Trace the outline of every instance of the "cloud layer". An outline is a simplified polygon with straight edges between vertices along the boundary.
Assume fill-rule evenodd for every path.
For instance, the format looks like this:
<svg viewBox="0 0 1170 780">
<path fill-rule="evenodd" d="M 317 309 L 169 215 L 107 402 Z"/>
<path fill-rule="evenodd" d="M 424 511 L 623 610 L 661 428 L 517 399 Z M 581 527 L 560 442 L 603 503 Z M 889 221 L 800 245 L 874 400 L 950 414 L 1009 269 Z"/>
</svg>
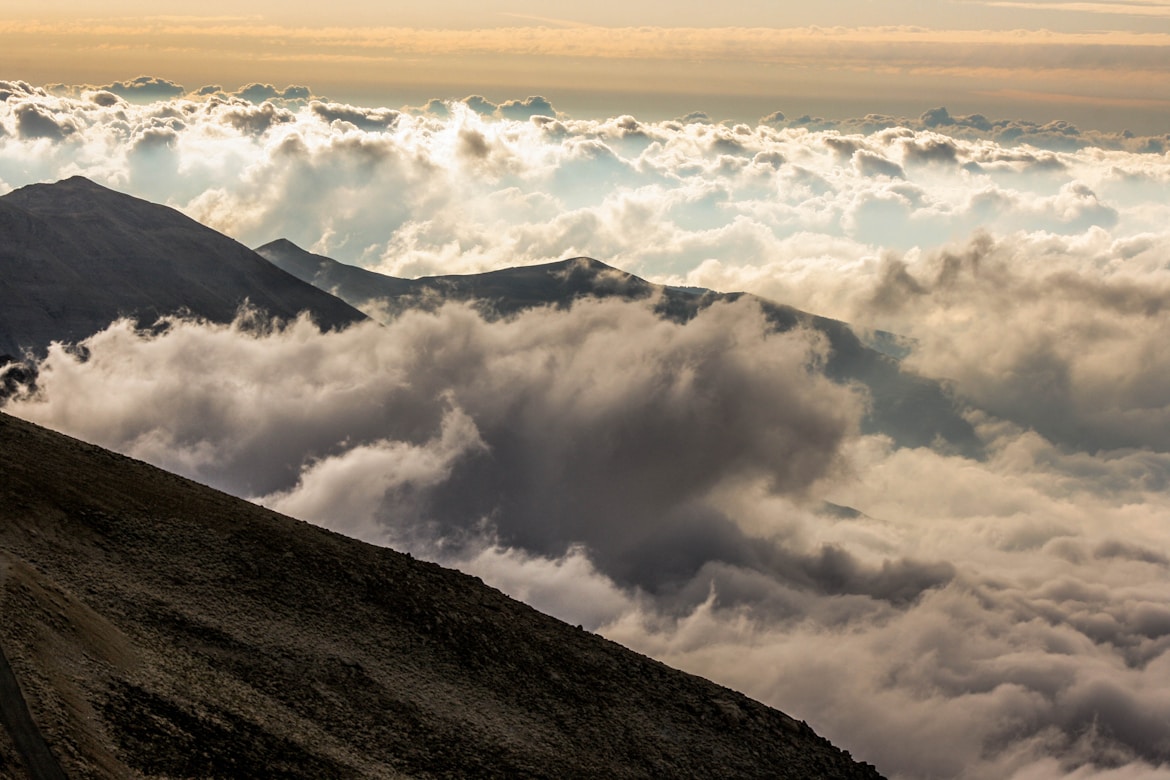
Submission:
<svg viewBox="0 0 1170 780">
<path fill-rule="evenodd" d="M 932 112 L 902 123 L 877 115 L 844 122 L 772 116 L 757 126 L 564 117 L 540 98 L 497 104 L 482 98 L 394 109 L 343 105 L 264 85 L 135 105 L 108 87 L 54 92 L 0 83 L 0 177 L 7 187 L 78 173 L 175 206 L 254 245 L 284 235 L 319 252 L 397 274 L 466 272 L 585 254 L 671 283 L 750 291 L 899 335 L 905 366 L 950 384 L 986 446 L 978 461 L 938 448 L 901 448 L 857 428 L 868 399 L 822 377 L 826 343 L 813 332 L 769 333 L 750 301 L 713 307 L 687 326 L 656 320 L 647 303 L 594 302 L 487 323 L 462 305 L 323 335 L 303 321 L 268 330 L 177 321 L 150 336 L 119 322 L 87 341 L 88 360 L 56 347 L 41 367 L 39 393 L 5 409 L 348 533 L 456 565 L 552 613 L 783 708 L 895 778 L 1132 780 L 1170 777 L 1170 384 L 1162 336 L 1170 330 L 1170 160 L 1159 140 Z"/>
<path fill-rule="evenodd" d="M 1167 498 L 1170 452 L 1145 449 L 1092 454 L 1068 450 L 1009 423 L 985 417 L 979 427 L 990 454 L 980 462 L 926 449 L 894 449 L 884 437 L 856 435 L 862 399 L 817 375 L 821 341 L 811 333 L 770 334 L 751 304 L 719 306 L 686 326 L 662 322 L 644 305 L 608 301 L 489 323 L 459 305 L 323 335 L 305 321 L 274 331 L 174 322 L 163 335 L 138 334 L 123 322 L 88 341 L 88 361 L 56 348 L 41 367 L 40 395 L 8 404 L 9 411 L 146 459 L 343 532 L 459 566 L 552 613 L 787 709 L 897 778 L 1164 777 L 1170 724 Z"/>
</svg>

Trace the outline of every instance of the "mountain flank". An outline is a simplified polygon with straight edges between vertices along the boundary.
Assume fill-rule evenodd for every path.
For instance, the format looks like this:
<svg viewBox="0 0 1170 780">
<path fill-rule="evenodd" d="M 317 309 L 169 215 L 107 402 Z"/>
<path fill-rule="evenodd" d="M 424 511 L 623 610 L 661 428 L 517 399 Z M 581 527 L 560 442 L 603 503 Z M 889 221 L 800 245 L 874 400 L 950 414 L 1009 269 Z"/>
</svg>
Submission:
<svg viewBox="0 0 1170 780">
<path fill-rule="evenodd" d="M 29 185 L 0 197 L 0 336 L 0 353 L 19 357 L 27 349 L 41 354 L 53 340 L 76 342 L 104 328 L 120 316 L 129 316 L 148 327 L 160 316 L 180 312 L 217 322 L 230 322 L 245 301 L 269 314 L 288 320 L 307 310 L 323 329 L 339 328 L 365 318 L 354 308 L 278 269 L 245 246 L 171 209 L 110 190 L 80 176 L 50 184 Z"/>
<path fill-rule="evenodd" d="M 552 305 L 564 307 L 581 297 L 621 297 L 630 301 L 650 298 L 660 287 L 592 258 L 578 257 L 550 263 L 509 268 L 475 274 L 463 274 L 404 279 L 373 272 L 306 251 L 286 239 L 279 239 L 256 248 L 256 252 L 287 272 L 360 308 L 373 307 L 395 314 L 413 308 L 433 308 L 447 301 L 474 302 L 481 314 L 489 318 L 511 315 L 532 307 Z"/>
<path fill-rule="evenodd" d="M 485 778 L 751 778 L 867 780 L 880 777 L 873 767 L 853 761 L 800 721 L 698 677 L 687 675 L 524 606 L 469 576 L 328 532 L 143 464 L 0 413 L 0 642 L 41 736 L 68 777 Z M 25 754 L 9 735 L 0 730 L 0 777 L 25 777 Z"/>
</svg>

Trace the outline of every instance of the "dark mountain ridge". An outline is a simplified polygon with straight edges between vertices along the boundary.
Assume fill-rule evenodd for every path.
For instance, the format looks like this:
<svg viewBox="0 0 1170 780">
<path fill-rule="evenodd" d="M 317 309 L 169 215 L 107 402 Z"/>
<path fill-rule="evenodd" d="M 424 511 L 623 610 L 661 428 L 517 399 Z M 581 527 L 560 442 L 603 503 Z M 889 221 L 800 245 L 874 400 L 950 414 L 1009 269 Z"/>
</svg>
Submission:
<svg viewBox="0 0 1170 780">
<path fill-rule="evenodd" d="M 26 349 L 41 354 L 51 341 L 76 342 L 102 329 L 119 317 L 128 315 L 147 327 L 162 315 L 184 312 L 215 322 L 230 322 L 245 301 L 266 313 L 289 320 L 305 310 L 324 328 L 338 328 L 365 318 L 358 310 L 275 267 L 243 245 L 171 209 L 110 190 L 79 176 L 55 183 L 26 186 L 0 197 L 0 338 L 0 355 L 20 356 Z"/>
<path fill-rule="evenodd" d="M 683 323 L 717 301 L 756 300 L 772 327 L 781 332 L 803 324 L 826 335 L 832 351 L 824 370 L 829 377 L 840 382 L 859 382 L 868 388 L 872 404 L 863 426 L 866 431 L 889 434 L 901 446 L 932 446 L 942 441 L 964 454 L 978 455 L 981 447 L 972 427 L 959 413 L 955 402 L 938 383 L 902 370 L 891 346 L 897 340 L 890 334 L 876 334 L 881 350 L 862 341 L 847 323 L 812 314 L 743 292 L 721 293 L 708 290 L 657 285 L 592 258 L 578 257 L 551 263 L 503 269 L 479 274 L 437 276 L 405 279 L 379 274 L 306 251 L 284 238 L 256 248 L 258 253 L 289 273 L 364 310 L 382 312 L 392 317 L 410 308 L 434 309 L 446 301 L 472 302 L 485 318 L 505 317 L 536 306 L 566 307 L 582 297 L 618 297 L 629 301 L 655 298 L 658 313 Z"/>
<path fill-rule="evenodd" d="M 757 778 L 866 780 L 880 777 L 872 767 L 854 762 L 799 721 L 706 680 L 685 674 L 537 612 L 466 575 L 328 532 L 126 458 L 0 413 L 0 641 L 39 733 L 69 777 Z M 21 777 L 25 752 L 0 728 L 0 777 Z"/>
<path fill-rule="evenodd" d="M 582 296 L 618 296 L 632 300 L 648 298 L 659 290 L 658 286 L 592 258 L 577 257 L 550 263 L 515 267 L 474 274 L 457 274 L 405 279 L 373 272 L 306 251 L 286 239 L 280 239 L 256 248 L 256 252 L 289 273 L 358 307 L 385 305 L 391 315 L 413 308 L 433 308 L 447 301 L 473 301 L 483 315 L 490 318 L 510 315 L 535 306 L 553 305 L 566 306 Z"/>
</svg>

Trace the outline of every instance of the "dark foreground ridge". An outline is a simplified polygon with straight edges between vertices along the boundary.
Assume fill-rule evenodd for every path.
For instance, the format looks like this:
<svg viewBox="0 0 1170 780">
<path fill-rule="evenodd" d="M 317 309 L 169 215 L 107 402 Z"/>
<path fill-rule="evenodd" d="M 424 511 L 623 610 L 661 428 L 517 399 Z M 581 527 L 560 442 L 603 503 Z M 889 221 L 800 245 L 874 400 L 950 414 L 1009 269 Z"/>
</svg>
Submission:
<svg viewBox="0 0 1170 780">
<path fill-rule="evenodd" d="M 4 729 L 30 780 L 67 780 L 43 736 L 32 719 L 20 688 L 2 647 L 0 647 L 0 728 Z M 5 767 L 0 762 L 0 770 Z"/>
<path fill-rule="evenodd" d="M 302 523 L 129 459 L 0 413 L 0 567 L 0 638 L 37 726 L 68 777 L 754 778 L 867 780 L 880 777 L 873 767 L 855 762 L 796 719 L 700 678 L 688 675 L 528 608 L 471 577 Z M 7 733 L 0 733 L 0 777 L 22 777 L 22 753 Z"/>
</svg>

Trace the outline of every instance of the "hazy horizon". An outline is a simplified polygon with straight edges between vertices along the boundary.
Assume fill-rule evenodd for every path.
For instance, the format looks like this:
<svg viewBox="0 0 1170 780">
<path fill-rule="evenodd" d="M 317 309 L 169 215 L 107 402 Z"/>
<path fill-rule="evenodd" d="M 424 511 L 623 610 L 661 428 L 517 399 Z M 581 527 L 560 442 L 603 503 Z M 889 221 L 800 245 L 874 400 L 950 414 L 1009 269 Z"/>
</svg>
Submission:
<svg viewBox="0 0 1170 780">
<path fill-rule="evenodd" d="M 652 121 L 704 110 L 719 120 L 751 121 L 776 111 L 841 119 L 871 112 L 916 114 L 941 104 L 958 113 L 979 113 L 1044 122 L 1064 119 L 1091 129 L 1162 133 L 1170 103 L 1170 75 L 1164 66 L 1170 46 L 1170 5 L 1162 0 L 1111 2 L 965 0 L 937 3 L 836 0 L 827 3 L 768 6 L 736 0 L 713 7 L 693 2 L 673 3 L 668 14 L 655 6 L 610 2 L 560 6 L 555 12 L 532 0 L 487 4 L 453 0 L 390 8 L 363 0 L 293 7 L 269 1 L 203 3 L 195 13 L 185 3 L 125 0 L 94 5 L 73 0 L 54 0 L 30 9 L 13 9 L 0 29 L 11 77 L 37 84 L 102 84 L 148 75 L 174 80 L 193 90 L 212 83 L 233 87 L 251 82 L 305 85 L 342 102 L 395 107 L 428 99 L 483 94 L 496 102 L 541 94 L 574 116 L 595 118 L 630 113 Z"/>
</svg>

